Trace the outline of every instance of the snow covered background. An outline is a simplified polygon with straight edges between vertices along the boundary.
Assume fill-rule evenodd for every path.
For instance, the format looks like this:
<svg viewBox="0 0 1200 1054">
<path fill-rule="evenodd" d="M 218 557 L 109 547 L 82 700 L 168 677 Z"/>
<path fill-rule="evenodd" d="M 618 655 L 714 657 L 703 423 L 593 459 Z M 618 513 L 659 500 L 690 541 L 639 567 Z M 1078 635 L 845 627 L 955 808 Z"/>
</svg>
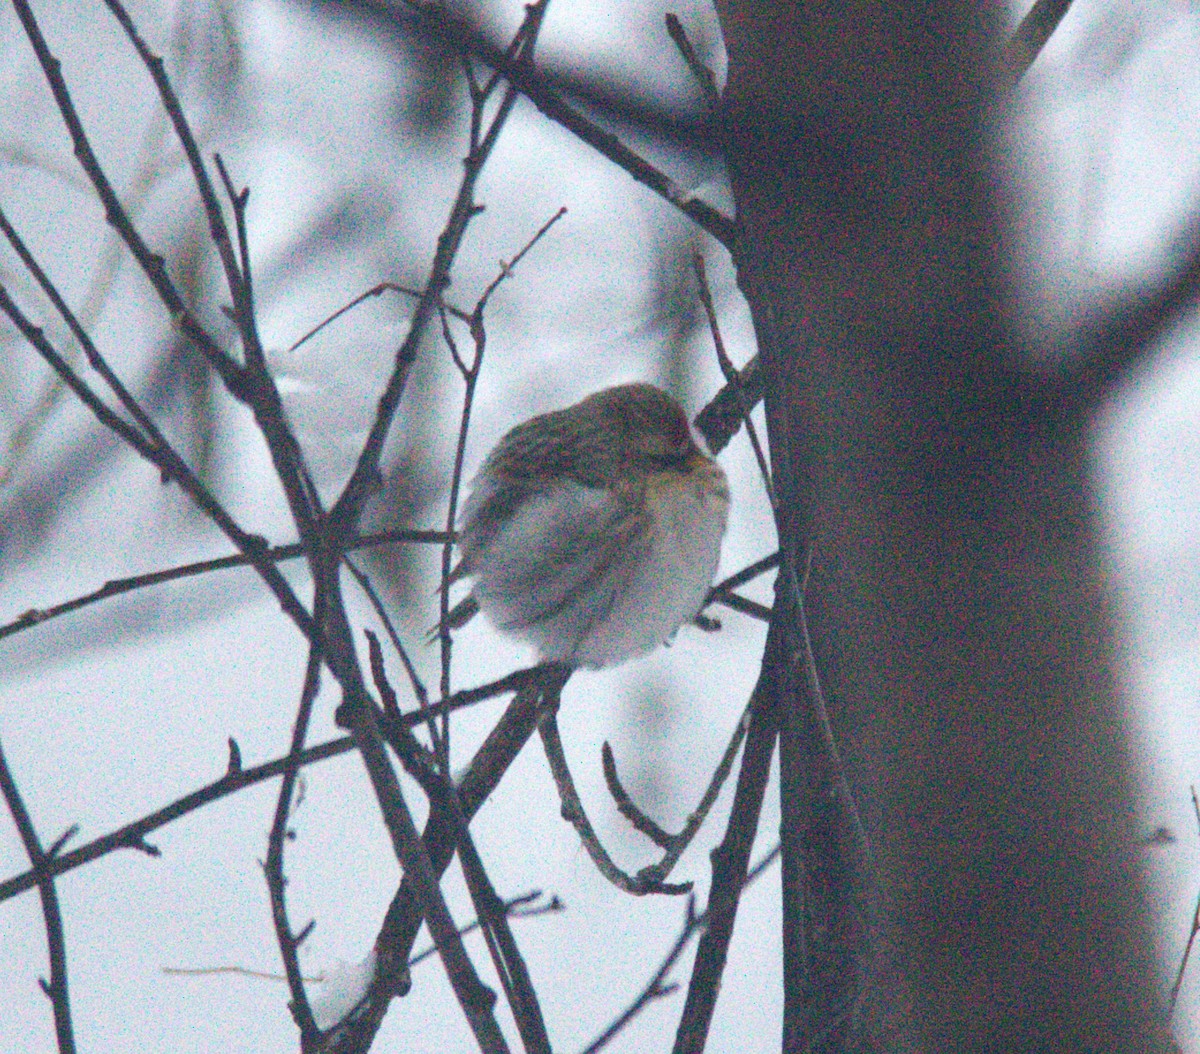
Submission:
<svg viewBox="0 0 1200 1054">
<path fill-rule="evenodd" d="M 371 39 L 361 26 L 301 2 L 140 1 L 130 9 L 151 44 L 166 54 L 197 128 L 251 192 L 251 238 L 263 335 L 288 383 L 291 413 L 327 495 L 344 479 L 408 315 L 402 299 L 372 300 L 293 353 L 289 345 L 346 301 L 384 278 L 419 285 L 456 186 L 464 140 L 462 92 L 446 94 L 429 55 Z M 250 571 L 228 571 L 136 593 L 0 641 L 0 739 L 45 844 L 76 823 L 86 841 L 221 775 L 232 736 L 249 766 L 286 751 L 306 648 Z M 687 268 L 693 241 L 705 248 L 727 344 L 739 364 L 754 351 L 748 318 L 721 250 L 621 172 L 521 102 L 479 189 L 487 210 L 473 225 L 449 295 L 467 309 L 498 268 L 563 204 L 570 211 L 491 301 L 487 358 L 467 454 L 468 473 L 512 423 L 612 383 L 643 378 L 671 387 L 693 414 L 721 385 L 706 333 L 695 327 Z M 1031 311 L 1053 317 L 1106 290 L 1154 273 L 1183 217 L 1200 205 L 1200 13 L 1184 2 L 1131 5 L 1079 0 L 1013 99 L 1012 166 L 1024 195 Z M 270 782 L 192 814 L 151 837 L 162 857 L 119 852 L 59 880 L 79 1049 L 288 1052 L 297 1046 L 284 984 L 223 973 L 179 977 L 163 968 L 279 970 L 261 865 L 277 787 Z M 1178 329 L 1097 425 L 1097 474 L 1113 548 L 1113 583 L 1125 602 L 1130 729 L 1144 742 L 1144 831 L 1166 826 L 1176 841 L 1146 848 L 1161 939 L 1164 992 L 1173 978 L 1200 883 L 1200 848 L 1188 790 L 1200 775 L 1200 354 L 1194 322 Z M 127 575 L 228 552 L 228 547 L 157 474 L 108 442 L 73 402 L 47 391 L 44 367 L 7 327 L 0 334 L 0 623 Z M 681 901 L 627 898 L 602 881 L 564 821 L 541 753 L 531 744 L 472 827 L 501 894 L 558 893 L 567 911 L 516 924 L 557 1050 L 579 1050 L 641 989 L 680 928 Z M 726 611 L 720 635 L 683 630 L 672 647 L 617 669 L 572 678 L 559 720 L 585 803 L 620 863 L 637 868 L 652 859 L 649 845 L 625 828 L 602 786 L 598 747 L 608 739 L 636 796 L 668 827 L 689 813 L 746 702 L 764 635 L 761 625 Z M 171 333 L 139 273 L 107 262 L 111 238 L 82 178 L 14 13 L 0 13 L 0 201 L 125 377 L 152 396 Z M 35 6 L 115 183 L 142 205 L 138 221 L 182 271 L 198 220 L 190 188 L 141 68 L 100 3 L 50 0 Z M 348 754 L 308 769 L 286 861 L 292 922 L 317 921 L 301 960 L 311 974 L 365 958 L 399 873 L 359 761 Z M 692 86 L 661 22 L 671 9 L 699 42 L 719 37 L 705 3 L 570 2 L 551 7 L 538 55 L 685 105 Z M 178 365 L 168 381 L 191 394 L 158 402 L 156 412 L 241 522 L 277 543 L 292 540 L 285 507 L 247 412 Z M 444 348 L 428 342 L 388 453 L 406 482 L 381 522 L 442 526 L 461 388 Z M 711 1040 L 712 1050 L 771 1051 L 779 1044 L 778 874 L 770 871 L 744 900 Z M 52 1049 L 53 1021 L 36 979 L 47 972 L 40 904 L 31 892 L 0 905 L 0 1054 Z M 425 1052 L 473 1049 L 439 963 L 416 967 L 413 992 L 389 1013 L 378 1048 Z M 436 684 L 437 652 L 418 643 L 436 616 L 436 548 L 374 566 L 429 684 Z M 721 456 L 735 497 L 722 575 L 772 550 L 773 530 L 744 433 Z M 482 684 L 531 658 L 478 619 L 458 637 L 455 685 Z M 679 1014 L 679 997 L 653 1005 L 611 1049 L 657 1050 Z M 673 877 L 695 880 L 702 901 L 728 795 Z M 1174 1026 L 1186 1052 L 1200 1052 L 1200 978 L 1188 977 Z M 456 724 L 455 756 L 464 763 L 504 704 L 493 700 Z M 679 182 L 719 196 L 721 173 L 699 159 L 659 157 Z M 14 828 L 0 820 L 0 881 L 29 866 Z M 334 693 L 321 695 L 312 740 L 333 736 Z M 13 255 L 3 251 L 0 278 L 32 304 Z M 471 912 L 453 868 L 447 891 L 461 923 Z M 512 29 L 521 5 L 496 3 L 496 24 Z M 775 802 L 769 795 L 758 854 L 770 848 Z M 193 270 L 197 290 L 212 289 L 214 276 L 204 263 Z"/>
</svg>

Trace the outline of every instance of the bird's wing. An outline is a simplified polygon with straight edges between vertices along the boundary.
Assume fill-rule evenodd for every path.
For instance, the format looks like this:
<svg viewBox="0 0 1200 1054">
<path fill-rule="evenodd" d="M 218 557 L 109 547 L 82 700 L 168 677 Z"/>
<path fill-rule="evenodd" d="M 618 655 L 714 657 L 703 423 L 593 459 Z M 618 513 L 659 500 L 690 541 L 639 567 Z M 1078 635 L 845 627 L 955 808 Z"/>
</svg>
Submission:
<svg viewBox="0 0 1200 1054">
<path fill-rule="evenodd" d="M 588 594 L 599 604 L 621 587 L 621 576 L 638 563 L 648 536 L 644 506 L 630 490 L 588 487 L 570 479 L 559 479 L 538 494 L 526 497 L 472 561 L 476 580 L 473 592 L 501 628 L 516 630 L 552 619 Z"/>
</svg>

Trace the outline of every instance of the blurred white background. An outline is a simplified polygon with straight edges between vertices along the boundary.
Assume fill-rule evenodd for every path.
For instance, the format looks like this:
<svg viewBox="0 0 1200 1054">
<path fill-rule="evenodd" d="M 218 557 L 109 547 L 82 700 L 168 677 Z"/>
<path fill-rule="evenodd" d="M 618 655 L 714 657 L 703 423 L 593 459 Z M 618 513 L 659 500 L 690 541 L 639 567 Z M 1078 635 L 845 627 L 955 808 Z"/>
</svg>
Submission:
<svg viewBox="0 0 1200 1054">
<path fill-rule="evenodd" d="M 460 78 L 426 47 L 379 37 L 332 6 L 275 0 L 142 2 L 129 9 L 172 73 L 207 152 L 218 150 L 250 196 L 251 242 L 263 334 L 289 394 L 292 417 L 327 497 L 346 476 L 407 321 L 408 303 L 391 296 L 366 303 L 293 353 L 289 345 L 345 302 L 383 279 L 420 285 L 459 177 L 467 114 Z M 249 766 L 285 752 L 303 674 L 304 643 L 250 571 L 227 571 L 129 595 L 0 641 L 0 739 L 45 844 L 77 823 L 77 845 L 221 775 L 232 736 Z M 498 270 L 561 205 L 570 210 L 491 300 L 487 356 L 467 450 L 468 477 L 494 442 L 517 421 L 612 383 L 646 378 L 672 389 L 693 415 L 722 384 L 689 278 L 691 252 L 704 251 L 727 344 L 739 365 L 754 352 L 749 321 L 723 250 L 657 198 L 521 101 L 479 189 L 487 210 L 473 224 L 448 296 L 467 309 Z M 1185 2 L 1134 5 L 1079 0 L 1011 101 L 1004 143 L 1019 209 L 1031 327 L 1077 312 L 1107 292 L 1155 274 L 1183 217 L 1200 208 L 1200 11 Z M 152 836 L 161 858 L 120 851 L 59 880 L 79 1049 L 289 1052 L 297 1047 L 284 984 L 225 974 L 174 976 L 163 968 L 280 970 L 261 867 L 277 786 L 271 782 L 195 813 Z M 1188 786 L 1200 779 L 1200 354 L 1193 320 L 1172 335 L 1097 425 L 1097 480 L 1112 544 L 1113 585 L 1125 602 L 1130 731 L 1144 746 L 1144 833 L 1166 826 L 1175 841 L 1147 847 L 1166 994 L 1180 959 L 1200 881 L 1200 849 Z M 286 511 L 250 418 L 181 351 L 139 272 L 115 250 L 14 13 L 0 11 L 0 201 L 106 352 L 242 523 L 275 543 L 293 540 Z M 102 434 L 5 323 L 0 344 L 0 623 L 127 575 L 228 552 L 228 547 L 175 490 Z M 566 912 L 516 924 L 557 1050 L 584 1047 L 643 986 L 680 929 L 683 901 L 624 897 L 601 880 L 560 812 L 543 757 L 531 744 L 473 827 L 502 897 L 537 889 L 564 897 Z M 619 862 L 636 869 L 654 858 L 650 845 L 625 827 L 602 786 L 599 745 L 610 740 L 634 796 L 668 827 L 681 823 L 702 791 L 753 686 L 763 627 L 724 611 L 719 635 L 683 629 L 672 647 L 617 669 L 573 677 L 559 718 L 580 791 Z M 212 324 L 220 327 L 216 269 L 196 248 L 205 227 L 145 72 L 101 3 L 55 0 L 34 5 L 111 177 Z M 399 873 L 360 764 L 349 754 L 307 769 L 286 862 L 293 923 L 317 920 L 301 959 L 311 974 L 367 955 Z M 673 10 L 720 70 L 714 13 L 703 2 L 575 3 L 552 4 L 538 53 L 547 62 L 688 112 L 696 95 L 661 18 Z M 461 386 L 444 346 L 428 340 L 388 450 L 393 484 L 376 524 L 443 526 Z M 779 1046 L 778 877 L 772 870 L 744 900 L 710 1049 L 766 1052 Z M 53 1049 L 52 1015 L 36 980 L 48 972 L 39 900 L 33 891 L 0 905 L 0 1053 Z M 376 1048 L 426 1052 L 474 1048 L 436 960 L 415 968 L 413 993 L 393 1005 Z M 437 653 L 419 643 L 436 616 L 437 549 L 411 549 L 371 563 L 428 683 L 437 685 Z M 744 432 L 721 456 L 735 495 L 722 576 L 773 550 L 774 532 Z M 477 619 L 457 638 L 455 686 L 483 683 L 532 658 Z M 611 1048 L 625 1052 L 663 1049 L 682 1005 L 679 996 L 654 1004 Z M 633 138 L 682 183 L 719 200 L 723 175 L 715 163 Z M 722 833 L 728 795 L 674 875 L 707 890 L 709 851 Z M 1185 1051 L 1200 1052 L 1200 979 L 1187 976 L 1174 1029 Z M 11 251 L 2 251 L 0 279 L 66 345 Z M 493 700 L 456 723 L 455 756 L 464 763 L 504 704 Z M 0 822 L 0 881 L 29 866 L 8 817 Z M 321 695 L 311 739 L 331 737 L 336 697 Z M 511 32 L 522 6 L 495 0 L 486 21 Z M 457 919 L 471 914 L 453 868 L 447 886 Z M 756 856 L 772 846 L 776 804 L 770 799 Z M 747 592 L 769 603 L 769 578 Z M 375 623 L 358 596 L 360 624 Z"/>
</svg>

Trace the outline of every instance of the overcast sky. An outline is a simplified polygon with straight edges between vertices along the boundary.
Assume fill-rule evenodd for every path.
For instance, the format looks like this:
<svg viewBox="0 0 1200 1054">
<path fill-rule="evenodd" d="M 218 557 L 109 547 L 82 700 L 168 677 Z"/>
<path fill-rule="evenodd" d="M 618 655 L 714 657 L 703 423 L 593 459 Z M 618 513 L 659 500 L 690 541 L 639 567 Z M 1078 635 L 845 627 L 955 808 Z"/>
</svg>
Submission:
<svg viewBox="0 0 1200 1054">
<path fill-rule="evenodd" d="M 232 38 L 222 35 L 213 5 L 144 2 L 130 7 L 152 45 L 172 56 L 172 23 L 194 27 L 184 99 L 206 142 L 251 190 L 250 221 L 262 326 L 307 454 L 328 496 L 345 476 L 408 318 L 402 299 L 372 301 L 293 353 L 290 344 L 351 298 L 382 279 L 419 284 L 457 182 L 464 133 L 461 99 L 428 135 L 417 134 L 431 83 L 359 29 L 282 0 L 232 4 Z M 0 738 L 45 844 L 75 823 L 86 841 L 222 774 L 231 736 L 249 765 L 284 753 L 305 664 L 302 640 L 250 572 L 231 571 L 148 590 L 0 641 Z M 722 383 L 705 333 L 678 329 L 665 289 L 690 252 L 688 226 L 666 205 L 521 103 L 479 190 L 487 209 L 474 225 L 449 294 L 464 307 L 560 205 L 569 211 L 492 300 L 487 357 L 467 449 L 468 475 L 515 422 L 615 382 L 646 378 L 672 387 L 694 414 Z M 1005 150 L 1023 202 L 1031 325 L 1154 272 L 1200 185 L 1200 14 L 1184 3 L 1121 5 L 1079 0 L 1015 97 Z M 153 836 L 162 857 L 118 853 L 59 880 L 79 1049 L 288 1052 L 297 1046 L 282 984 L 226 974 L 173 976 L 164 968 L 280 970 L 261 867 L 277 786 L 271 783 L 203 810 Z M 1200 438 L 1200 351 L 1194 325 L 1176 332 L 1097 426 L 1097 479 L 1112 545 L 1113 584 L 1125 601 L 1130 730 L 1145 743 L 1144 833 L 1165 825 L 1176 841 L 1147 849 L 1162 943 L 1164 990 L 1174 974 L 1200 880 L 1200 851 L 1188 786 L 1200 778 Z M 0 327 L 0 623 L 122 577 L 229 550 L 146 465 L 107 447 L 76 405 L 54 397 L 32 352 Z M 584 1047 L 644 984 L 680 928 L 682 901 L 625 897 L 600 879 L 559 810 L 543 757 L 531 743 L 473 828 L 502 896 L 540 889 L 565 899 L 566 912 L 516 924 L 557 1050 Z M 635 792 L 668 827 L 692 809 L 747 700 L 764 634 L 752 620 L 724 611 L 719 635 L 683 628 L 673 646 L 614 670 L 574 677 L 559 718 L 577 781 L 604 840 L 631 869 L 651 861 L 651 846 L 623 826 L 600 780 L 599 744 L 610 740 Z M 126 378 L 148 384 L 170 330 L 129 261 L 110 269 L 100 209 L 83 189 L 51 102 L 11 9 L 0 13 L 0 200 Z M 308 770 L 286 862 L 294 924 L 317 920 L 301 960 L 311 974 L 366 956 L 399 874 L 360 763 L 350 754 Z M 73 0 L 35 5 L 112 175 L 168 257 L 185 246 L 196 212 L 142 72 L 99 2 Z M 717 37 L 704 4 L 552 4 L 540 53 L 666 97 L 687 98 L 687 75 L 661 27 L 663 10 L 675 11 L 698 41 Z M 161 410 L 242 523 L 276 543 L 294 536 L 249 415 L 222 396 Z M 772 870 L 744 900 L 710 1048 L 756 1054 L 779 1044 L 778 875 Z M 389 456 L 421 482 L 406 504 L 413 527 L 442 525 L 461 388 L 443 346 L 428 342 Z M 31 892 L 0 905 L 0 1054 L 53 1049 L 52 1017 L 35 980 L 48 971 L 39 901 Z M 377 1049 L 456 1052 L 474 1046 L 435 960 L 416 968 L 414 992 L 390 1012 Z M 744 433 L 720 456 L 735 497 L 720 572 L 726 574 L 773 550 L 771 521 Z M 408 599 L 396 614 L 429 683 L 436 684 L 437 654 L 418 643 L 436 616 L 436 550 L 428 551 L 391 584 Z M 455 685 L 482 683 L 532 659 L 477 619 L 458 638 Z M 739 365 L 754 353 L 747 315 L 720 247 L 703 241 L 729 350 Z M 678 997 L 655 1004 L 611 1049 L 661 1050 L 682 1005 Z M 708 853 L 722 833 L 728 794 L 676 874 L 707 895 Z M 1187 980 L 1175 1030 L 1188 1054 L 1200 1054 L 1200 979 Z M 463 716 L 454 739 L 462 764 L 504 705 L 496 700 Z M 697 159 L 677 159 L 676 179 L 721 200 L 721 173 Z M 0 881 L 29 866 L 14 829 L 0 821 Z M 333 736 L 334 693 L 320 696 L 312 739 Z M 457 920 L 472 916 L 454 870 L 446 885 Z M 27 296 L 12 253 L 2 252 L 0 278 Z M 776 805 L 770 797 L 757 853 L 769 850 Z M 497 5 L 499 25 L 515 25 L 516 4 Z M 360 596 L 351 607 L 363 626 L 375 624 Z M 747 592 L 769 601 L 769 578 Z"/>
</svg>

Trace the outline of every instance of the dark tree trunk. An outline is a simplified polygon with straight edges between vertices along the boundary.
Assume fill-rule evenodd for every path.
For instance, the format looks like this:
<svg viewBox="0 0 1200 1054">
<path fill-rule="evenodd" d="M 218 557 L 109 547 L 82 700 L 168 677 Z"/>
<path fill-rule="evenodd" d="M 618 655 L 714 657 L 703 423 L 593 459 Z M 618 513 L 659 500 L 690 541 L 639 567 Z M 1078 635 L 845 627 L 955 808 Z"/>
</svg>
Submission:
<svg viewBox="0 0 1200 1054">
<path fill-rule="evenodd" d="M 1152 984 L 1152 951 L 1134 829 L 1128 742 L 1114 675 L 1114 622 L 1097 538 L 1085 401 L 1023 369 L 1010 330 L 1003 213 L 988 155 L 999 10 L 980 4 L 814 4 L 717 0 L 729 56 L 725 133 L 741 232 L 738 261 L 741 285 L 751 304 L 768 381 L 767 410 L 785 553 L 802 571 L 808 544 L 816 545 L 809 602 L 835 735 L 872 847 L 866 861 L 836 800 L 834 770 L 806 711 L 795 736 L 783 738 L 787 912 L 785 1050 L 1130 1051 L 1163 1049 Z"/>
</svg>

